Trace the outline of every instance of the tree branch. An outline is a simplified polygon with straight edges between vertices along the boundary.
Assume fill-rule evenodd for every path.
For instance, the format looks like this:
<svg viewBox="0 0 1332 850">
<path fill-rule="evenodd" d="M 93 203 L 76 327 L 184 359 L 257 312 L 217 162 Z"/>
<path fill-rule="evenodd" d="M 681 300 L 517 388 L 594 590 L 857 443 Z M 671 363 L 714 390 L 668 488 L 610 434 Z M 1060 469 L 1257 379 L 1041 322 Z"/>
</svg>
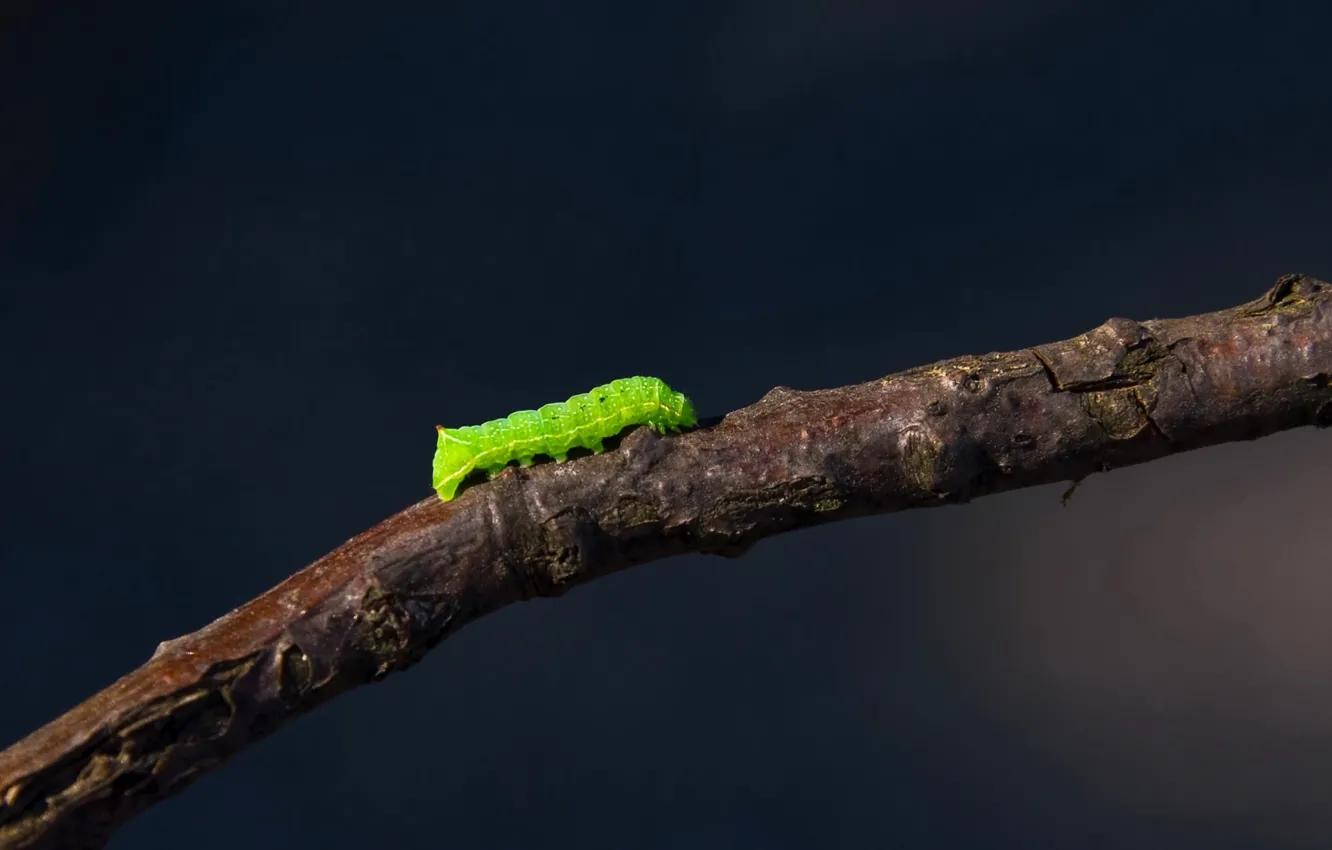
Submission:
<svg viewBox="0 0 1332 850">
<path fill-rule="evenodd" d="M 564 464 L 511 470 L 445 504 L 433 495 L 354 538 L 251 602 L 194 633 L 162 644 L 146 664 L 0 754 L 0 848 L 84 848 L 101 846 L 117 826 L 298 716 L 350 688 L 408 667 L 444 638 L 486 613 L 522 599 L 559 595 L 577 584 L 644 562 L 692 551 L 737 556 L 759 539 L 815 524 L 902 509 L 966 502 L 978 496 L 1065 480 L 1223 442 L 1251 439 L 1298 426 L 1332 424 L 1332 285 L 1290 274 L 1257 300 L 1223 312 L 1142 323 L 1116 318 L 1079 337 L 1026 350 L 955 358 L 855 386 L 806 393 L 778 387 L 755 404 L 682 436 L 660 438 L 647 429 L 633 430 L 616 450 Z"/>
</svg>

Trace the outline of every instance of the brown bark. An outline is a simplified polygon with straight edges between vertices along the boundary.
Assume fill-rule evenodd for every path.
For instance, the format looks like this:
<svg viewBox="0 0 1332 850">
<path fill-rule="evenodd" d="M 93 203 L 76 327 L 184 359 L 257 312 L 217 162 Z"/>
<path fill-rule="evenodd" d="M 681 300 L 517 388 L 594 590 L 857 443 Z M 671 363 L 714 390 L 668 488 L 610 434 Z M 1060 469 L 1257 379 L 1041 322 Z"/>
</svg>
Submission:
<svg viewBox="0 0 1332 850">
<path fill-rule="evenodd" d="M 146 664 L 0 754 L 0 848 L 100 847 L 115 827 L 289 721 L 343 691 L 409 666 L 445 637 L 477 618 L 513 601 L 560 594 L 578 584 L 636 564 L 691 551 L 737 556 L 759 539 L 810 525 L 869 514 L 963 502 L 982 495 L 1065 480 L 1215 444 L 1332 422 L 1332 285 L 1290 274 L 1257 300 L 1232 309 L 1188 318 L 1142 322 L 1116 318 L 1077 338 L 1024 350 L 955 358 L 855 386 L 806 393 L 778 387 L 755 404 L 682 436 L 661 437 L 637 428 L 615 450 L 569 463 L 508 470 L 491 484 L 471 487 L 449 504 L 431 496 L 354 538 L 258 598 L 192 634 L 164 643 Z"/>
</svg>

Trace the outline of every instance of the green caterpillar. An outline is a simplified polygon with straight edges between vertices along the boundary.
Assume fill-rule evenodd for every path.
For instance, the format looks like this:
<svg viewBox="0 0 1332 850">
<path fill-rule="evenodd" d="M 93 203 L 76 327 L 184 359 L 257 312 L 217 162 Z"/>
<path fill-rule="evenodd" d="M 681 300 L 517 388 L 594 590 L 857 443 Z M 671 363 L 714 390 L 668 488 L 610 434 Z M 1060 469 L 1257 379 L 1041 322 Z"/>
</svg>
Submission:
<svg viewBox="0 0 1332 850">
<path fill-rule="evenodd" d="M 444 502 L 452 499 L 463 480 L 475 469 L 485 470 L 492 478 L 515 458 L 523 468 L 532 465 L 535 454 L 546 455 L 562 463 L 571 449 L 580 447 L 596 453 L 603 450 L 602 441 L 630 426 L 647 425 L 662 434 L 696 426 L 697 416 L 690 400 L 656 377 L 632 377 L 612 381 L 562 403 L 548 404 L 536 410 L 525 410 L 480 425 L 451 428 L 437 426 L 438 440 L 433 462 L 433 487 Z"/>
</svg>

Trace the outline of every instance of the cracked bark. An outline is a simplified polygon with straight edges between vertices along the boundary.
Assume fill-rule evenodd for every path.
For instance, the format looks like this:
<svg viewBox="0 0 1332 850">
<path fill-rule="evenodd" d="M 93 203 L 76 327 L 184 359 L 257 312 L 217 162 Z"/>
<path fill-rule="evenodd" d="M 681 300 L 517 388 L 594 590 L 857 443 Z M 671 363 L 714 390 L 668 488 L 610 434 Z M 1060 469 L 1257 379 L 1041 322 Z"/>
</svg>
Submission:
<svg viewBox="0 0 1332 850">
<path fill-rule="evenodd" d="M 1210 445 L 1252 439 L 1294 427 L 1332 425 L 1332 285 L 1301 275 L 1288 275 L 1254 302 L 1211 314 L 1141 323 L 1117 318 L 1073 339 L 1013 352 L 957 357 L 856 386 L 808 392 L 777 387 L 756 403 L 682 436 L 661 438 L 642 428 L 628 434 L 617 449 L 569 463 L 508 470 L 493 483 L 468 488 L 449 504 L 431 496 L 359 535 L 246 605 L 194 633 L 163 643 L 147 663 L 0 754 L 0 848 L 82 848 L 102 846 L 115 827 L 306 711 L 348 689 L 410 666 L 438 642 L 480 616 L 517 600 L 561 594 L 576 585 L 633 565 L 686 552 L 739 556 L 757 540 L 794 529 L 863 515 L 962 502 L 988 494 L 1071 479 Z"/>
</svg>

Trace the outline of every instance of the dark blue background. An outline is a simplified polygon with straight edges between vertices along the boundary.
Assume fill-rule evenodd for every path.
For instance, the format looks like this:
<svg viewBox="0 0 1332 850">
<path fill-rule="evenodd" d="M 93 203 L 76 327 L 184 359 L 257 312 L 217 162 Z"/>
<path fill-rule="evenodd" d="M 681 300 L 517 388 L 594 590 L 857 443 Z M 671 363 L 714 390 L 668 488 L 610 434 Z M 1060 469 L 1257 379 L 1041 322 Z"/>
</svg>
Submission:
<svg viewBox="0 0 1332 850">
<path fill-rule="evenodd" d="M 57 3 L 13 3 L 0 18 L 0 470 L 4 485 L 0 527 L 0 744 L 15 740 L 145 660 L 158 642 L 202 626 L 383 517 L 426 495 L 435 424 L 466 424 L 565 397 L 614 376 L 655 373 L 690 393 L 706 416 L 747 405 L 776 383 L 814 389 L 871 379 L 918 363 L 1071 337 L 1115 314 L 1143 319 L 1208 311 L 1254 298 L 1285 271 L 1332 278 L 1332 96 L 1328 4 L 1264 2 L 720 0 L 708 3 L 122 3 Z M 978 848 L 1316 848 L 1332 836 L 1332 576 L 1326 554 L 1327 437 L 1308 430 L 1092 478 L 1064 510 L 1055 486 L 946 509 L 844 523 L 764 542 L 739 562 L 688 556 L 629 571 L 556 599 L 511 607 L 461 632 L 411 671 L 338 699 L 122 829 L 112 848 Z"/>
</svg>

